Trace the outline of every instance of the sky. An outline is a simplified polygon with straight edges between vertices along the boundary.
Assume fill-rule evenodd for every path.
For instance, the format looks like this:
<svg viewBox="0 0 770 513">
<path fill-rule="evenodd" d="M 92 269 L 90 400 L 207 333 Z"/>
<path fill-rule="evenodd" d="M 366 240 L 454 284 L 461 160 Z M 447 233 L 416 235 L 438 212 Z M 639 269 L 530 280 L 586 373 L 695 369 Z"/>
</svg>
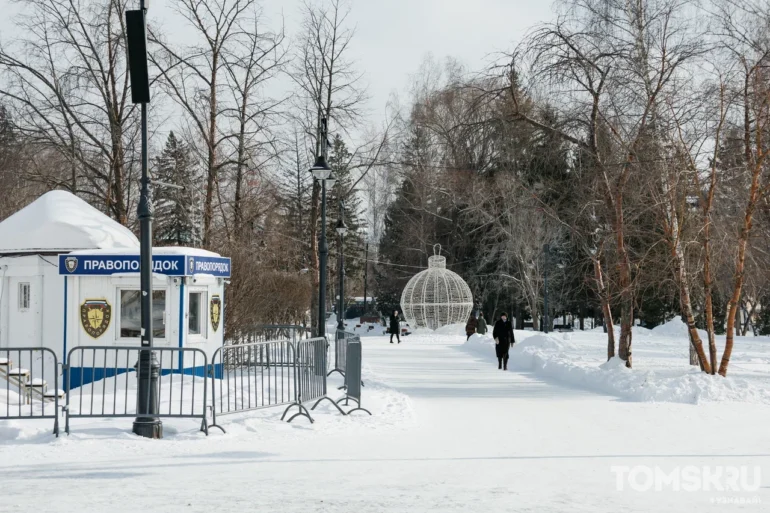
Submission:
<svg viewBox="0 0 770 513">
<path fill-rule="evenodd" d="M 408 87 L 410 74 L 416 73 L 426 56 L 431 55 L 440 61 L 448 57 L 455 58 L 472 70 L 479 70 L 498 52 L 510 50 L 530 27 L 553 18 L 549 0 L 353 0 L 350 20 L 356 25 L 356 36 L 353 47 L 359 64 L 366 77 L 371 98 L 370 107 L 375 118 L 383 114 L 388 98 L 392 92 L 404 93 Z"/>
<path fill-rule="evenodd" d="M 362 128 L 381 128 L 387 116 L 388 101 L 394 94 L 399 97 L 401 105 L 408 105 L 408 94 L 411 78 L 428 57 L 440 63 L 451 57 L 471 72 L 483 70 L 499 53 L 511 50 L 530 28 L 555 18 L 551 0 L 344 0 L 350 7 L 348 22 L 355 32 L 349 53 L 363 77 L 369 97 Z M 296 40 L 301 23 L 302 0 L 257 0 L 265 20 L 274 31 L 284 23 L 288 46 Z M 173 9 L 174 2 L 169 0 L 147 0 L 149 22 L 160 27 L 170 41 L 182 45 L 197 35 Z M 12 17 L 25 8 L 24 1 L 0 0 L 6 16 L 0 18 L 0 41 L 12 41 L 17 31 Z M 165 105 L 150 105 L 164 111 L 162 126 L 153 127 L 156 140 L 165 140 L 165 133 L 175 128 L 173 108 L 167 101 Z M 294 85 L 284 76 L 274 82 L 269 95 L 276 98 L 286 96 Z M 139 0 L 129 1 L 127 8 L 138 8 Z M 325 0 L 308 0 L 322 4 Z"/>
<path fill-rule="evenodd" d="M 439 61 L 451 56 L 471 70 L 480 70 L 499 52 L 510 50 L 523 37 L 527 30 L 554 17 L 551 0 L 347 0 L 350 7 L 349 23 L 356 30 L 350 52 L 363 75 L 370 98 L 368 108 L 370 122 L 376 124 L 385 117 L 386 105 L 392 94 L 396 93 L 403 97 L 408 90 L 411 75 L 417 72 L 422 62 L 429 55 Z M 261 0 L 260 5 L 273 27 L 279 27 L 283 18 L 289 40 L 296 37 L 300 25 L 302 0 Z M 162 23 L 167 34 L 184 39 L 186 30 L 178 24 L 169 3 L 162 0 L 150 0 L 149 18 Z"/>
</svg>

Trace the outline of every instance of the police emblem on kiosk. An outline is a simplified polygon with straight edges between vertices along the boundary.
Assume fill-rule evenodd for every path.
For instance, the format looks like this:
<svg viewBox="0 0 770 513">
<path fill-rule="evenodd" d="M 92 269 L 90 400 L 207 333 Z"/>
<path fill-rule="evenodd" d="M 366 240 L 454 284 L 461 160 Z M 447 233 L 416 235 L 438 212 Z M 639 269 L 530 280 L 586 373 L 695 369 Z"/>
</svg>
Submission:
<svg viewBox="0 0 770 513">
<path fill-rule="evenodd" d="M 106 332 L 110 324 L 111 318 L 111 306 L 105 299 L 87 299 L 81 306 L 80 310 L 81 316 L 81 325 L 86 333 L 93 338 L 98 338 Z"/>
<path fill-rule="evenodd" d="M 210 313 L 212 328 L 215 333 L 217 331 L 220 324 L 221 316 L 221 310 L 222 304 L 221 299 L 219 295 L 215 295 L 211 297 L 210 306 Z"/>
<path fill-rule="evenodd" d="M 70 273 L 72 273 L 77 269 L 78 265 L 78 258 L 69 257 L 64 260 L 66 270 Z"/>
</svg>

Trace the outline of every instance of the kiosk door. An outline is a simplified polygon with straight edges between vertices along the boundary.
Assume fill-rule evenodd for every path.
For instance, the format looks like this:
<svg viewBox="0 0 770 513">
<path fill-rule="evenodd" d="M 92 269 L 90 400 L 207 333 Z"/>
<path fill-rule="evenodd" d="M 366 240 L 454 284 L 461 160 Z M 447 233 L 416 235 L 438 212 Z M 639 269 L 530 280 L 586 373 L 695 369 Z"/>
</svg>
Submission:
<svg viewBox="0 0 770 513">
<path fill-rule="evenodd" d="M 42 296 L 41 277 L 9 277 L 7 294 L 8 298 L 7 307 L 8 337 L 3 342 L 5 346 L 41 346 L 41 337 L 40 333 L 42 309 Z"/>
</svg>

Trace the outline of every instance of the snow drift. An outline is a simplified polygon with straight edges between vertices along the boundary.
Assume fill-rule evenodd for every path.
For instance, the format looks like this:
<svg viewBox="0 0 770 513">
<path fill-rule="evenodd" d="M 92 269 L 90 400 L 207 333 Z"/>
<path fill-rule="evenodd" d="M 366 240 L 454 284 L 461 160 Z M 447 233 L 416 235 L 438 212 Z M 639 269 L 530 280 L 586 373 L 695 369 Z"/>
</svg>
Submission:
<svg viewBox="0 0 770 513">
<path fill-rule="evenodd" d="M 644 402 L 671 402 L 695 404 L 710 401 L 732 401 L 770 404 L 770 389 L 751 380 L 733 377 L 725 378 L 703 374 L 698 368 L 689 366 L 684 358 L 687 348 L 685 344 L 680 367 L 646 369 L 628 369 L 622 360 L 616 358 L 604 363 L 588 356 L 596 356 L 592 348 L 582 347 L 570 342 L 571 334 L 536 334 L 517 342 L 510 350 L 509 370 L 530 371 L 542 378 L 572 387 L 577 387 L 598 393 L 616 396 L 626 400 Z M 474 335 L 464 344 L 464 348 L 494 360 L 494 342 L 490 337 Z M 678 327 L 665 325 L 657 333 L 673 333 Z M 651 338 L 658 338 L 654 330 Z"/>
</svg>

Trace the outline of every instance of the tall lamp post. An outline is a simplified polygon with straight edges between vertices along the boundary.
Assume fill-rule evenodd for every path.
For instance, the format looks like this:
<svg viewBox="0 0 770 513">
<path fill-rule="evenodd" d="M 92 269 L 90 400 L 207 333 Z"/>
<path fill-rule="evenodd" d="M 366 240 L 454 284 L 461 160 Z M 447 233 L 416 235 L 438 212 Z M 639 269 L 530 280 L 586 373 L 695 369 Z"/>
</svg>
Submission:
<svg viewBox="0 0 770 513">
<path fill-rule="evenodd" d="M 339 250 L 339 268 L 338 272 L 339 278 L 339 298 L 337 331 L 344 331 L 344 315 L 345 311 L 344 304 L 344 296 L 345 292 L 344 281 L 345 276 L 344 259 L 344 238 L 347 232 L 347 227 L 344 222 L 344 204 L 340 198 L 339 205 L 339 213 L 336 230 L 340 237 Z"/>
<path fill-rule="evenodd" d="M 162 424 L 158 416 L 158 383 L 160 367 L 153 346 L 152 307 L 152 230 L 153 212 L 149 187 L 150 181 L 148 175 L 147 108 L 150 100 L 146 45 L 146 10 L 145 0 L 140 0 L 140 9 L 126 11 L 126 29 L 132 100 L 134 104 L 141 104 L 141 191 L 138 206 L 138 217 L 140 221 L 140 260 L 141 348 L 137 365 L 137 416 L 133 424 L 133 433 L 148 438 L 162 438 Z"/>
<path fill-rule="evenodd" d="M 543 332 L 548 333 L 549 329 L 549 325 L 548 318 L 549 314 L 548 309 L 548 264 L 550 249 L 549 245 L 545 243 L 544 248 L 544 258 L 545 262 L 544 267 L 544 304 L 543 327 Z"/>
<path fill-rule="evenodd" d="M 316 160 L 310 171 L 315 179 L 321 182 L 321 227 L 319 235 L 319 288 L 318 337 L 325 337 L 326 313 L 326 289 L 328 246 L 326 234 L 326 191 L 327 181 L 330 187 L 334 184 L 335 180 L 331 169 L 326 162 L 327 146 L 328 141 L 327 136 L 327 126 L 326 119 L 322 117 L 321 124 L 321 132 L 319 136 L 321 139 L 321 153 L 317 155 Z"/>
<path fill-rule="evenodd" d="M 368 301 L 367 294 L 368 272 L 368 244 L 369 246 L 368 239 L 365 244 L 365 257 L 364 280 L 364 315 L 368 314 Z M 366 237 L 368 238 L 368 233 Z"/>
</svg>

